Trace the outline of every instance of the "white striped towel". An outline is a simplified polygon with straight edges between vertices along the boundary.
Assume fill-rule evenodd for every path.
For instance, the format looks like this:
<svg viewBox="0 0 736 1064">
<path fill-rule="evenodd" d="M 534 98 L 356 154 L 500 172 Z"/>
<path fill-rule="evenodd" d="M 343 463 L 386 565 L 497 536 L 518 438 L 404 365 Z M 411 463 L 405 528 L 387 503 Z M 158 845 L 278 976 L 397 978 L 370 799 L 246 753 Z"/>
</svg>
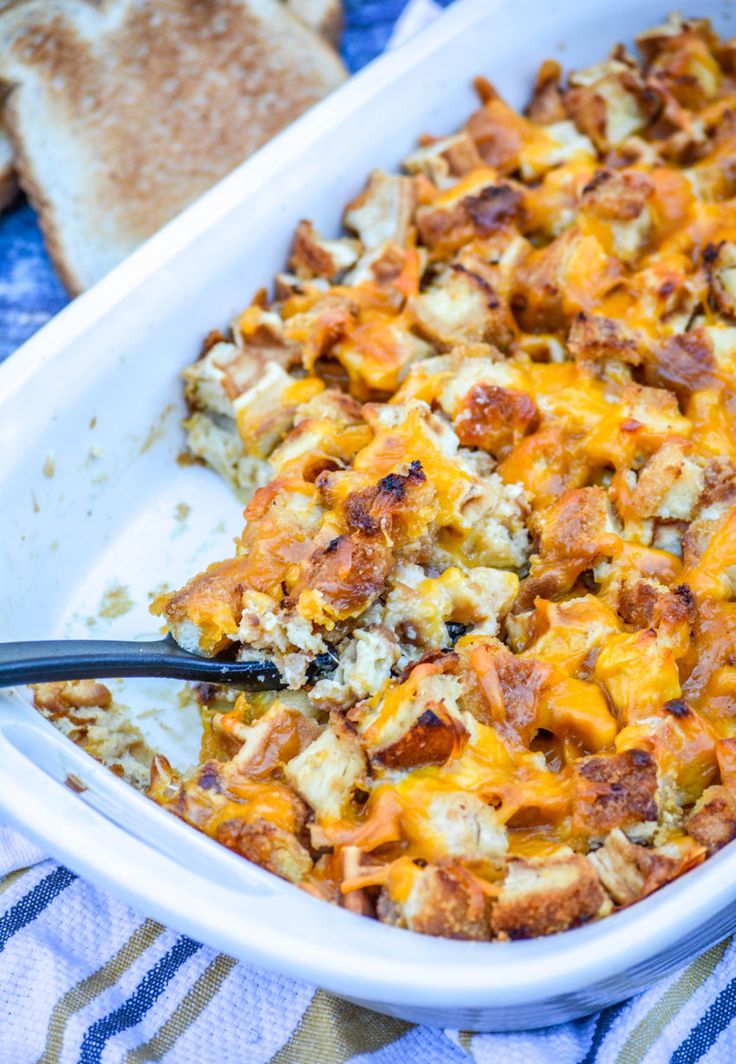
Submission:
<svg viewBox="0 0 736 1064">
<path fill-rule="evenodd" d="M 573 1023 L 529 1033 L 494 1035 L 418 1027 L 371 1013 L 308 986 L 232 960 L 147 919 L 50 861 L 18 834 L 4 827 L 0 832 L 0 1058 L 3 1064 L 138 1064 L 147 1060 L 176 1064 L 343 1064 L 459 1064 L 470 1060 L 485 1064 L 593 1064 L 686 1064 L 736 1061 L 736 949 L 728 942 L 715 947 L 680 972 L 627 1003 Z"/>
</svg>

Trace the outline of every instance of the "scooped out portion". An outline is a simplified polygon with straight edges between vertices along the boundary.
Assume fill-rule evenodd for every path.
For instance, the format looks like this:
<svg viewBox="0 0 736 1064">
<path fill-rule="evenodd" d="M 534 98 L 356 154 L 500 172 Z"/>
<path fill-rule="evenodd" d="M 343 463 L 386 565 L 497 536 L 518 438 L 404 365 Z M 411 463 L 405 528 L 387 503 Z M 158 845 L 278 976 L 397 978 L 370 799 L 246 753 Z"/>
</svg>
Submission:
<svg viewBox="0 0 736 1064">
<path fill-rule="evenodd" d="M 503 483 L 482 457 L 460 447 L 453 429 L 423 401 L 410 398 L 406 403 L 353 405 L 351 423 L 344 421 L 346 404 L 326 390 L 307 404 L 306 416 L 271 456 L 275 479 L 256 491 L 246 510 L 246 527 L 234 558 L 214 566 L 157 604 L 179 644 L 196 653 L 215 654 L 234 643 L 243 655 L 256 651 L 276 661 L 291 687 L 303 687 L 310 662 L 330 649 L 338 659 L 337 671 L 311 693 L 315 701 L 346 705 L 372 690 L 423 653 L 452 645 L 448 625 L 463 625 L 495 636 L 517 593 L 520 581 L 515 571 L 525 564 L 529 549 L 524 489 Z"/>
</svg>

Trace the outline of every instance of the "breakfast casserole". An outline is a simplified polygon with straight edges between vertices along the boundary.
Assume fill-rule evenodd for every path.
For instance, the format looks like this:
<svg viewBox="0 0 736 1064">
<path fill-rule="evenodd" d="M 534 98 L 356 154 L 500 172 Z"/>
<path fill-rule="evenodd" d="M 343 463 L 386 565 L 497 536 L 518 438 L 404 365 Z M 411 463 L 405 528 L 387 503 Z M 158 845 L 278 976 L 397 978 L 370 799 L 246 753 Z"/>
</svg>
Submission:
<svg viewBox="0 0 736 1064">
<path fill-rule="evenodd" d="M 375 170 L 343 215 L 346 235 L 329 240 L 303 220 L 272 297 L 262 290 L 226 332 L 208 335 L 201 358 L 184 371 L 189 451 L 229 481 L 247 506 L 235 553 L 153 604 L 180 645 L 193 653 L 274 661 L 285 689 L 257 695 L 202 688 L 202 762 L 183 775 L 155 755 L 148 795 L 225 846 L 321 898 L 395 926 L 455 939 L 517 939 L 563 931 L 631 904 L 704 860 L 736 836 L 736 40 L 720 41 L 706 20 L 674 18 L 638 37 L 639 59 L 619 45 L 605 61 L 563 78 L 557 62 L 544 61 L 523 115 L 512 110 L 485 79 L 475 81 L 481 105 L 454 135 L 422 138 L 397 175 Z M 38 688 L 37 703 L 103 758 L 106 689 L 87 683 L 83 715 L 68 684 Z M 119 738 L 118 770 L 130 752 Z"/>
</svg>

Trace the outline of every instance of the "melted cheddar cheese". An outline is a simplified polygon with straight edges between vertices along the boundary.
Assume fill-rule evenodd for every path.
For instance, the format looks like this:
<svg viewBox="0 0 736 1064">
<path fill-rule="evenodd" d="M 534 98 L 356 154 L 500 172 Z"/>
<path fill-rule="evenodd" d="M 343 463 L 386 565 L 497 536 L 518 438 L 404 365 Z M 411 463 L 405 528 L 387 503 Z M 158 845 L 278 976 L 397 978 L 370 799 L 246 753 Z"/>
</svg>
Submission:
<svg viewBox="0 0 736 1064">
<path fill-rule="evenodd" d="M 267 657 L 278 663 L 290 692 L 239 698 L 224 711 L 207 709 L 202 765 L 181 777 L 157 759 L 151 797 L 241 854 L 339 905 L 417 931 L 463 938 L 524 937 L 565 929 L 635 901 L 691 867 L 736 836 L 736 174 L 736 88 L 732 42 L 720 42 L 706 21 L 675 19 L 640 36 L 640 61 L 617 48 L 607 61 L 563 79 L 556 63 L 545 63 L 524 116 L 479 78 L 480 107 L 457 134 L 423 140 L 398 176 L 376 171 L 343 216 L 348 235 L 327 241 L 303 221 L 272 301 L 261 293 L 225 336 L 210 336 L 201 360 L 186 369 L 190 447 L 249 500 L 235 557 L 212 567 L 154 605 L 180 643 L 196 653 Z M 314 673 L 329 655 L 333 671 Z"/>
</svg>

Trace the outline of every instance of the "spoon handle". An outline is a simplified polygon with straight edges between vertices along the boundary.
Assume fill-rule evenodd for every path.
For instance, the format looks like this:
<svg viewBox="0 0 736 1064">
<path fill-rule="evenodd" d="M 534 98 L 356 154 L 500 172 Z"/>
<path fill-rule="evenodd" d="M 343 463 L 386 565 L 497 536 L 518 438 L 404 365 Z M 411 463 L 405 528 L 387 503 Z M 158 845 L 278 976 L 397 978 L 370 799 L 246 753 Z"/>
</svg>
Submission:
<svg viewBox="0 0 736 1064">
<path fill-rule="evenodd" d="M 111 640 L 56 640 L 0 643 L 0 687 L 71 679 L 156 676 L 225 684 L 252 691 L 281 689 L 284 685 L 276 666 L 271 661 L 227 661 L 196 656 L 181 649 L 170 635 L 161 640 L 144 642 Z"/>
</svg>

